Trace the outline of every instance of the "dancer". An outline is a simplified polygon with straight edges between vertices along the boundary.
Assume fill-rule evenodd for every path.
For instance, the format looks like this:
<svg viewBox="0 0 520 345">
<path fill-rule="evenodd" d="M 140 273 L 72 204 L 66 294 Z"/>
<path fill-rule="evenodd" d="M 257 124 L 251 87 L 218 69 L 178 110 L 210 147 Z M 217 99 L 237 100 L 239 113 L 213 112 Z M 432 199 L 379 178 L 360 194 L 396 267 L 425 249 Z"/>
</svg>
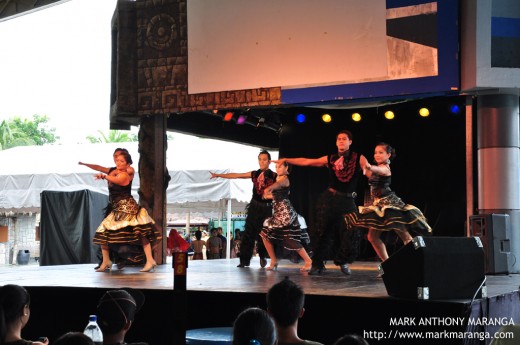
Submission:
<svg viewBox="0 0 520 345">
<path fill-rule="evenodd" d="M 264 190 L 274 183 L 276 178 L 276 173 L 269 169 L 269 165 L 271 158 L 270 152 L 264 150 L 259 153 L 258 158 L 259 170 L 243 173 L 233 173 L 221 174 L 210 172 L 212 178 L 226 178 L 230 179 L 241 178 L 251 178 L 253 183 L 253 193 L 252 198 L 246 209 L 247 214 L 244 231 L 242 234 L 240 252 L 240 262 L 237 267 L 241 268 L 250 266 L 250 261 L 252 257 L 256 241 L 258 242 L 257 247 L 257 251 L 260 258 L 260 264 L 262 268 L 266 266 L 267 262 L 266 258 L 267 253 L 259 234 L 262 228 L 264 220 L 272 215 L 272 202 L 262 199 Z"/>
<path fill-rule="evenodd" d="M 117 265 L 118 269 L 122 269 L 126 266 L 126 262 L 128 261 L 135 264 L 140 262 L 139 256 L 140 250 L 133 248 L 129 246 L 120 246 L 117 251 L 112 250 L 111 254 Z M 80 162 L 77 164 L 86 166 L 91 169 L 106 174 L 115 176 L 117 173 L 117 167 L 105 167 L 95 164 Z M 128 150 L 124 148 L 116 148 L 113 153 L 113 157 L 114 163 L 117 156 L 122 152 L 128 152 Z M 134 168 L 129 165 L 127 169 L 127 172 L 131 179 L 133 179 L 135 172 Z M 99 268 L 102 262 L 102 254 L 100 249 L 97 254 L 99 260 L 99 264 L 95 268 L 95 270 Z M 110 207 L 110 203 L 105 209 L 104 217 L 108 216 L 111 210 Z M 117 252 L 120 251 L 121 253 Z"/>
<path fill-rule="evenodd" d="M 146 260 L 145 266 L 140 272 L 153 272 L 157 266 L 152 254 L 151 243 L 161 239 L 162 235 L 154 230 L 154 222 L 145 209 L 139 206 L 131 194 L 132 179 L 127 172 L 128 166 L 133 163 L 129 152 L 121 152 L 116 158 L 116 162 L 117 174 L 111 175 L 102 173 L 95 175 L 95 179 L 102 179 L 108 182 L 110 206 L 112 210 L 108 216 L 104 219 L 96 231 L 93 242 L 101 246 L 103 261 L 101 265 L 96 271 L 99 272 L 110 271 L 112 264 L 109 255 L 109 246 L 114 246 L 127 244 L 138 245 L 142 245 Z"/>
<path fill-rule="evenodd" d="M 260 234 L 262 238 L 264 245 L 271 259 L 270 265 L 266 270 L 276 270 L 278 265 L 274 248 L 273 243 L 279 242 L 286 249 L 290 251 L 296 251 L 306 263 L 299 271 L 306 272 L 311 268 L 312 261 L 301 242 L 301 232 L 300 225 L 298 221 L 298 214 L 294 209 L 289 199 L 290 187 L 289 176 L 289 165 L 285 162 L 280 162 L 276 164 L 277 179 L 275 183 L 264 189 L 264 199 L 273 199 L 273 216 L 268 218 L 264 221 L 263 228 Z"/>
<path fill-rule="evenodd" d="M 383 261 L 388 260 L 388 255 L 385 244 L 380 238 L 383 231 L 395 231 L 405 245 L 413 240 L 409 230 L 424 235 L 431 233 L 432 229 L 428 224 L 425 217 L 417 207 L 405 203 L 390 189 L 391 177 L 390 161 L 394 159 L 396 155 L 395 150 L 388 144 L 383 142 L 376 145 L 374 152 L 374 166 L 366 162 L 362 165 L 364 173 L 368 179 L 370 190 L 370 201 L 367 205 L 359 207 L 359 216 L 352 214 L 346 216 L 345 218 L 347 225 L 354 224 L 359 227 L 364 227 L 368 228 L 368 239 L 379 258 Z"/>
<path fill-rule="evenodd" d="M 341 130 L 336 137 L 337 153 L 315 158 L 283 158 L 275 162 L 287 162 L 292 165 L 318 167 L 326 167 L 329 172 L 329 188 L 322 193 L 316 203 L 316 217 L 315 230 L 317 234 L 317 241 L 312 259 L 312 267 L 308 274 L 319 274 L 325 270 L 324 261 L 335 240 L 339 243 L 339 248 L 334 255 L 334 263 L 339 266 L 342 273 L 350 276 L 351 272 L 347 262 L 357 254 L 358 240 L 356 231 L 343 232 L 345 225 L 344 218 L 345 214 L 353 213 L 357 211 L 355 202 L 357 181 L 362 172 L 360 164 L 365 164 L 366 160 L 364 156 L 349 150 L 352 143 L 352 133 L 347 130 Z"/>
</svg>

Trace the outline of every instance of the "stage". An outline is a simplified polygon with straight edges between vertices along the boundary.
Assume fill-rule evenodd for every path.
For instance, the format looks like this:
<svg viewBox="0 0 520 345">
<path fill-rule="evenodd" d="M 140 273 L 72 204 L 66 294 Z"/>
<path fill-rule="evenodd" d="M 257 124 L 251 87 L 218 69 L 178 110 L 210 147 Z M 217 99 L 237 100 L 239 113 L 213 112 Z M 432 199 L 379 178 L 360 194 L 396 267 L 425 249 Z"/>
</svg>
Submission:
<svg viewBox="0 0 520 345">
<path fill-rule="evenodd" d="M 311 276 L 298 270 L 299 265 L 282 259 L 277 272 L 260 269 L 258 258 L 254 258 L 250 268 L 237 269 L 238 259 L 220 260 L 188 261 L 186 292 L 174 288 L 174 275 L 171 263 L 160 265 L 154 273 L 140 273 L 138 267 L 127 267 L 118 272 L 115 265 L 112 272 L 99 273 L 94 271 L 94 264 L 51 266 L 26 265 L 2 267 L 0 275 L 2 284 L 18 284 L 26 287 L 31 295 L 31 318 L 24 332 L 26 338 L 47 336 L 52 340 L 64 332 L 83 330 L 88 320 L 88 315 L 95 313 L 97 301 L 107 289 L 130 287 L 144 291 L 146 301 L 127 337 L 127 341 L 144 341 L 150 344 L 177 344 L 185 329 L 231 326 L 234 318 L 240 311 L 249 306 L 265 307 L 265 294 L 270 286 L 287 276 L 303 287 L 306 293 L 306 312 L 299 324 L 300 337 L 329 344 L 342 335 L 348 333 L 360 333 L 372 344 L 488 344 L 490 335 L 500 328 L 503 323 L 520 322 L 519 274 L 486 276 L 487 297 L 472 300 L 424 300 L 389 297 L 383 281 L 378 275 L 378 262 L 356 262 L 351 265 L 352 275 L 345 277 L 333 263 L 327 264 L 327 272 Z"/>
</svg>

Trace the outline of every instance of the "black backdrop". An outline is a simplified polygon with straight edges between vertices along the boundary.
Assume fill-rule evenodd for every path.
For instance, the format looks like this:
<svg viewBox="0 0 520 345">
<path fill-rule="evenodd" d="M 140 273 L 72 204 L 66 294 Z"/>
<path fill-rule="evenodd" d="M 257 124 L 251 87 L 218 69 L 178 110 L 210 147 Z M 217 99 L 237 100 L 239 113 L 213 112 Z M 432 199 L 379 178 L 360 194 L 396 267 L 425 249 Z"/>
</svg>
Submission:
<svg viewBox="0 0 520 345">
<path fill-rule="evenodd" d="M 335 137 L 339 130 L 348 129 L 354 134 L 351 149 L 364 155 L 372 163 L 374 146 L 381 141 L 387 142 L 396 149 L 397 157 L 392 162 L 392 189 L 407 203 L 415 205 L 424 213 L 433 229 L 433 236 L 465 236 L 466 208 L 466 129 L 463 99 L 445 97 L 427 101 L 431 116 L 424 118 L 418 115 L 421 100 L 387 107 L 355 109 L 363 115 L 363 121 L 353 122 L 350 115 L 355 111 L 346 109 L 327 110 L 312 108 L 298 108 L 284 114 L 287 121 L 300 112 L 307 114 L 307 121 L 302 124 L 285 121 L 280 133 L 279 157 L 301 157 L 316 158 L 336 152 Z M 307 221 L 309 232 L 312 238 L 315 201 L 320 193 L 327 188 L 328 177 L 326 168 L 301 167 L 293 166 L 291 174 L 291 200 L 296 209 Z M 367 188 L 367 180 L 364 176 L 359 179 L 357 204 L 362 206 Z M 396 250 L 401 246 L 400 242 L 393 233 L 388 233 L 386 242 L 391 255 L 393 242 Z M 391 121 L 384 118 L 384 112 L 391 107 L 397 116 Z M 458 114 L 450 113 L 449 106 L 454 103 L 460 104 L 462 112 Z M 332 115 L 332 122 L 326 124 L 321 121 L 321 114 L 326 112 Z M 366 248 L 366 256 L 375 256 L 369 244 L 365 242 L 361 249 Z"/>
<path fill-rule="evenodd" d="M 95 231 L 103 219 L 104 209 L 108 203 L 108 196 L 87 189 L 74 191 L 42 191 L 41 196 L 41 212 L 40 229 L 41 233 L 40 252 L 40 266 L 92 263 L 97 263 L 97 246 L 92 244 L 92 239 Z"/>
</svg>

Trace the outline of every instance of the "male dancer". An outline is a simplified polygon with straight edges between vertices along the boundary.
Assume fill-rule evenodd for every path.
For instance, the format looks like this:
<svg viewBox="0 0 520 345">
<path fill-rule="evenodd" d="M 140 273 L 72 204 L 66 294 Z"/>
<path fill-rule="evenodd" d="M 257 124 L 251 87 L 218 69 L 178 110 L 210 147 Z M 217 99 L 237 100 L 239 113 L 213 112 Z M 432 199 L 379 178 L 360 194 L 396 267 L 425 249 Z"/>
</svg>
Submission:
<svg viewBox="0 0 520 345">
<path fill-rule="evenodd" d="M 242 173 L 232 173 L 220 174 L 211 172 L 211 179 L 216 177 L 232 179 L 237 178 L 251 178 L 253 183 L 253 195 L 251 200 L 247 207 L 247 214 L 244 232 L 241 233 L 240 258 L 240 262 L 237 267 L 241 268 L 250 266 L 250 262 L 256 241 L 258 254 L 260 258 L 260 264 L 263 269 L 266 265 L 267 251 L 259 235 L 265 219 L 272 216 L 272 201 L 262 199 L 264 190 L 275 182 L 277 174 L 268 168 L 271 158 L 270 153 L 264 150 L 259 153 L 258 158 L 259 170 Z"/>
<path fill-rule="evenodd" d="M 312 259 L 313 263 L 309 274 L 319 274 L 325 269 L 324 261 L 335 240 L 339 235 L 340 241 L 339 248 L 334 255 L 334 262 L 344 274 L 350 275 L 351 271 L 347 263 L 348 257 L 352 248 L 350 241 L 354 234 L 349 231 L 345 231 L 345 223 L 344 218 L 346 214 L 357 212 L 355 201 L 357 180 L 362 173 L 360 162 L 364 165 L 367 161 L 364 156 L 349 150 L 352 143 L 352 133 L 347 130 L 341 130 L 336 137 L 337 153 L 315 158 L 283 158 L 272 162 L 281 162 L 285 161 L 290 164 L 301 166 L 322 167 L 327 167 L 329 174 L 329 187 L 319 197 L 316 204 L 316 221 L 317 241 Z"/>
</svg>

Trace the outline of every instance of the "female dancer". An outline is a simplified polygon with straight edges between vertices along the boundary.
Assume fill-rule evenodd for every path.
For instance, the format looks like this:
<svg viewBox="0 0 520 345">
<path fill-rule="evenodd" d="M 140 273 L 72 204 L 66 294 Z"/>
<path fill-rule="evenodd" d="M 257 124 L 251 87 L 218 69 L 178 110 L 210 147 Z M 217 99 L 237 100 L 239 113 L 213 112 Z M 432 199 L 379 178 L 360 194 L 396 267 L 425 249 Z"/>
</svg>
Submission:
<svg viewBox="0 0 520 345">
<path fill-rule="evenodd" d="M 412 240 L 409 230 L 422 234 L 431 233 L 431 228 L 427 222 L 425 217 L 417 207 L 404 203 L 390 188 L 391 178 L 390 159 L 395 158 L 395 151 L 391 146 L 386 143 L 380 143 L 375 146 L 374 155 L 375 164 L 372 165 L 367 162 L 362 165 L 364 173 L 367 177 L 370 188 L 370 205 L 359 207 L 360 216 L 356 219 L 355 215 L 347 215 L 345 219 L 347 223 L 356 226 L 368 228 L 368 239 L 376 253 L 382 261 L 388 260 L 388 255 L 385 244 L 380 238 L 383 231 L 395 231 L 405 245 Z"/>
<path fill-rule="evenodd" d="M 132 179 L 127 172 L 128 166 L 133 163 L 129 152 L 122 152 L 115 158 L 117 174 L 104 174 L 102 173 L 95 175 L 96 179 L 102 179 L 107 180 L 109 191 L 109 200 L 112 211 L 102 222 L 96 231 L 93 242 L 101 246 L 103 261 L 99 268 L 95 271 L 100 272 L 111 270 L 112 263 L 109 256 L 109 246 L 127 244 L 138 245 L 142 245 L 146 259 L 146 263 L 141 272 L 147 272 L 154 271 L 157 265 L 152 255 L 152 251 L 150 242 L 154 242 L 158 240 L 163 236 L 159 233 L 154 231 L 154 222 L 145 209 L 139 206 L 131 194 L 131 189 Z"/>
<path fill-rule="evenodd" d="M 276 169 L 277 175 L 276 182 L 264 190 L 264 198 L 269 199 L 273 199 L 273 216 L 268 218 L 264 222 L 264 226 L 260 234 L 266 249 L 271 259 L 270 265 L 266 270 L 276 270 L 278 265 L 276 258 L 274 247 L 272 242 L 280 242 L 286 250 L 295 251 L 300 255 L 306 264 L 299 270 L 303 272 L 307 271 L 311 268 L 312 262 L 301 242 L 301 232 L 300 225 L 298 221 L 298 214 L 294 209 L 289 199 L 290 185 L 288 174 L 289 167 L 287 161 L 276 163 Z"/>
<path fill-rule="evenodd" d="M 265 248 L 259 237 L 263 221 L 268 217 L 272 215 L 272 203 L 262 198 L 264 190 L 275 182 L 276 177 L 276 173 L 269 169 L 271 157 L 269 152 L 264 150 L 259 153 L 258 158 L 259 170 L 242 173 L 230 173 L 222 174 L 210 172 L 212 178 L 225 178 L 229 179 L 242 178 L 250 178 L 253 183 L 253 195 L 251 200 L 247 207 L 247 214 L 244 231 L 241 238 L 240 261 L 238 268 L 249 267 L 256 241 L 258 242 L 257 247 L 257 251 L 260 258 L 260 267 L 265 267 L 267 263 L 266 259 L 267 253 Z"/>
</svg>

